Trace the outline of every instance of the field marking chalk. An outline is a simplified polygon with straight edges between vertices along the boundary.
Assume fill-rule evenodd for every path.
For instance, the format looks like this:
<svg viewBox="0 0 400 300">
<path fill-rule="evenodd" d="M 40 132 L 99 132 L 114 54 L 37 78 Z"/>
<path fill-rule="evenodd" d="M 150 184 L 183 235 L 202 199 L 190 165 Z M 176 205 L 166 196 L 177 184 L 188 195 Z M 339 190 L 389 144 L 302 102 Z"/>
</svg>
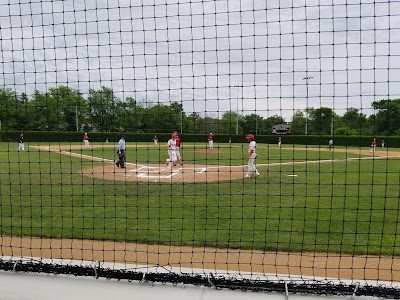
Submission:
<svg viewBox="0 0 400 300">
<path fill-rule="evenodd" d="M 207 170 L 207 168 L 201 168 L 203 169 L 200 169 L 200 171 L 195 172 L 199 174 L 206 172 Z"/>
</svg>

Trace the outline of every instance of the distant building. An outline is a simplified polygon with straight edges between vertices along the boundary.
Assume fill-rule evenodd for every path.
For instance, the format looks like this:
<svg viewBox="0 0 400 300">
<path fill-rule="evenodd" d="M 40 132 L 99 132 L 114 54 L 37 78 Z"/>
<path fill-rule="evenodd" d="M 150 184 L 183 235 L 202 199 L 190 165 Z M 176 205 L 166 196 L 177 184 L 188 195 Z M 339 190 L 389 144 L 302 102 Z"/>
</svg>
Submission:
<svg viewBox="0 0 400 300">
<path fill-rule="evenodd" d="M 279 125 L 274 125 L 272 129 L 272 134 L 282 135 L 291 134 L 291 129 L 289 125 L 285 124 L 277 124 Z"/>
</svg>

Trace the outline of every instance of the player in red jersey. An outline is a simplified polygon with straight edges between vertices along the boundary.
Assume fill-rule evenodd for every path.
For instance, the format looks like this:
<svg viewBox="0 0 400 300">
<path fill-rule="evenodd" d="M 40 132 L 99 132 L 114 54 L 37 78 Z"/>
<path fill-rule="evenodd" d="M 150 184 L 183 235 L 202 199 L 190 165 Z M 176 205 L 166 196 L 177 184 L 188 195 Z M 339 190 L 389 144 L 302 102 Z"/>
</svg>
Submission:
<svg viewBox="0 0 400 300">
<path fill-rule="evenodd" d="M 377 143 L 376 140 L 376 138 L 374 138 L 371 144 L 370 154 L 371 152 L 375 152 Z"/>
<path fill-rule="evenodd" d="M 178 137 L 178 133 L 179 132 L 175 131 L 173 133 L 175 136 L 176 150 L 176 154 L 179 162 L 181 166 L 183 165 L 183 161 L 182 157 L 180 153 L 180 142 L 181 140 L 179 136 Z"/>
<path fill-rule="evenodd" d="M 89 137 L 87 133 L 85 133 L 83 139 L 84 145 L 87 150 L 89 147 Z"/>
<path fill-rule="evenodd" d="M 212 133 L 210 133 L 208 137 L 209 149 L 212 150 L 213 148 L 213 142 L 214 138 Z"/>
</svg>

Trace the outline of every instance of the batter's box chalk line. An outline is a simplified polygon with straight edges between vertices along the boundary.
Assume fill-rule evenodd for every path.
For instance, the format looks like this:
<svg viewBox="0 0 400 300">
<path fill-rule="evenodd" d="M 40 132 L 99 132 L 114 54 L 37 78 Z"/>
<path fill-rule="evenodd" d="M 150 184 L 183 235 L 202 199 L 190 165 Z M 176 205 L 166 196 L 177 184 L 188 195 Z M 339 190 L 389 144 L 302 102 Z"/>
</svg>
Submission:
<svg viewBox="0 0 400 300">
<path fill-rule="evenodd" d="M 195 173 L 199 174 L 207 172 L 207 168 L 190 168 L 178 167 L 180 168 L 170 170 L 170 169 L 165 167 L 155 166 L 137 165 L 139 168 L 128 170 L 127 173 L 128 176 L 133 176 L 141 178 L 154 178 L 167 179 L 180 174 L 187 173 Z"/>
</svg>

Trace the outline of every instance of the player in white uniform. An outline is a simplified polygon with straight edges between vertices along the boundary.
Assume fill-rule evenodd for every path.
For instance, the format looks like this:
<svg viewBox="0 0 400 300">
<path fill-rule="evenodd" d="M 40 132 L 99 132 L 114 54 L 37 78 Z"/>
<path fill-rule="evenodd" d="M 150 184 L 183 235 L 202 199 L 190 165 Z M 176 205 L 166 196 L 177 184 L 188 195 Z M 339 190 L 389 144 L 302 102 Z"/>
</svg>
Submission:
<svg viewBox="0 0 400 300">
<path fill-rule="evenodd" d="M 250 142 L 248 150 L 248 155 L 247 159 L 248 163 L 248 170 L 245 176 L 245 178 L 250 178 L 252 173 L 254 173 L 257 178 L 260 175 L 255 165 L 255 160 L 257 156 L 256 151 L 256 143 L 254 140 L 254 135 L 250 134 L 249 133 L 246 137 L 246 139 Z"/>
<path fill-rule="evenodd" d="M 168 141 L 167 146 L 168 151 L 169 159 L 167 159 L 167 165 L 169 169 L 170 170 L 172 171 L 173 166 L 176 165 L 177 158 L 176 149 L 176 135 L 174 134 L 172 134 L 171 139 Z"/>
</svg>

